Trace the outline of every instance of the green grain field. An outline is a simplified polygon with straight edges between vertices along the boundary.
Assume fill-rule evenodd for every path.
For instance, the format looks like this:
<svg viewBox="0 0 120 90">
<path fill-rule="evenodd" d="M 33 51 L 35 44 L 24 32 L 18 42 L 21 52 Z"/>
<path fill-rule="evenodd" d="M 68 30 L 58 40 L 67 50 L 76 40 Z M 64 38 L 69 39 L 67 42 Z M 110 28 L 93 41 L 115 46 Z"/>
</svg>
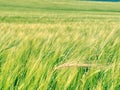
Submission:
<svg viewBox="0 0 120 90">
<path fill-rule="evenodd" d="M 120 2 L 96 2 L 73 0 L 0 0 L 0 90 L 120 90 Z"/>
</svg>

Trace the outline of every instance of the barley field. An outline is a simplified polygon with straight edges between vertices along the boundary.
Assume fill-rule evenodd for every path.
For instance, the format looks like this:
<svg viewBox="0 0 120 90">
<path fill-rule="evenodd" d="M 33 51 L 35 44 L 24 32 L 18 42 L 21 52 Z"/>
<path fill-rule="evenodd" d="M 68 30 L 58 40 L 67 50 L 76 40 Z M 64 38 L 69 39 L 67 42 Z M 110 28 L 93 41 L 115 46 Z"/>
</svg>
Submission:
<svg viewBox="0 0 120 90">
<path fill-rule="evenodd" d="M 0 90 L 120 90 L 120 6 L 120 2 L 96 2 L 73 0 L 18 0 L 0 0 Z"/>
</svg>

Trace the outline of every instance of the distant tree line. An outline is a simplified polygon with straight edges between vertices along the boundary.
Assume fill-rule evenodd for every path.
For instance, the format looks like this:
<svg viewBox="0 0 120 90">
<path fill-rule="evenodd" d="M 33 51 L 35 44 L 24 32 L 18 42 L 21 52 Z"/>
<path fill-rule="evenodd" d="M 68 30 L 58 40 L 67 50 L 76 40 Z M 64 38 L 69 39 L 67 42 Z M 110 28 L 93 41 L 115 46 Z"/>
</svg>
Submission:
<svg viewBox="0 0 120 90">
<path fill-rule="evenodd" d="M 120 2 L 120 0 L 91 0 L 94 1 L 102 1 L 113 2 Z"/>
</svg>

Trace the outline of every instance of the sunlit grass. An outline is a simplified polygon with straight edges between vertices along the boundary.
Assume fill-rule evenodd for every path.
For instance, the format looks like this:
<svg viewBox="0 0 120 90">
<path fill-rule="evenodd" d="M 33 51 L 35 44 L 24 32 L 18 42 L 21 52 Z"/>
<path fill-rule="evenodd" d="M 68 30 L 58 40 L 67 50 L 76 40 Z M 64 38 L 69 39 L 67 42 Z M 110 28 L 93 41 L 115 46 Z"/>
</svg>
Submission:
<svg viewBox="0 0 120 90">
<path fill-rule="evenodd" d="M 120 88 L 120 56 L 120 21 L 119 12 L 115 11 L 113 14 L 114 9 L 120 10 L 118 9 L 119 4 L 113 3 L 117 6 L 114 8 L 110 2 L 110 7 L 107 13 L 107 8 L 105 8 L 107 3 L 102 6 L 102 1 L 99 6 L 100 12 L 92 9 L 96 7 L 88 8 L 91 9 L 87 11 L 83 11 L 83 9 L 88 7 L 82 7 L 82 9 L 78 6 L 84 5 L 85 3 L 89 6 L 94 5 L 98 2 L 90 3 L 92 2 L 79 2 L 71 0 L 68 4 L 65 0 L 61 1 L 63 2 L 58 1 L 46 3 L 50 6 L 45 6 L 47 8 L 43 10 L 41 5 L 36 11 L 35 6 L 31 1 L 28 3 L 25 2 L 23 6 L 29 5 L 27 6 L 33 5 L 31 7 L 33 11 L 28 10 L 28 8 L 23 7 L 22 11 L 18 12 L 19 7 L 12 9 L 15 4 L 21 5 L 22 1 L 11 3 L 14 5 L 2 8 L 2 4 L 6 4 L 6 5 L 10 4 L 7 0 L 0 3 L 0 10 L 2 10 L 0 14 L 0 90 L 119 90 Z M 56 11 L 52 6 L 57 5 Z M 41 3 L 35 4 L 38 5 L 44 4 L 47 2 Z M 61 5 L 65 6 L 60 8 L 57 6 Z M 77 7 L 70 7 L 71 4 Z M 52 8 L 51 10 L 47 10 L 48 7 Z M 73 10 L 77 8 L 77 11 Z"/>
<path fill-rule="evenodd" d="M 94 89 L 99 88 L 103 88 L 112 89 L 119 88 L 119 75 L 120 77 L 119 70 L 119 56 L 120 52 L 119 23 L 113 23 L 105 22 L 99 23 L 93 22 L 95 23 L 85 22 L 90 24 L 81 23 L 68 23 L 60 24 L 62 23 L 54 24 L 9 24 L 5 23 L 1 24 L 0 31 L 0 36 L 2 36 L 0 40 L 0 53 L 1 67 L 0 78 L 1 84 L 0 82 L 1 89 L 14 89 L 12 88 L 21 89 L 38 89 L 42 90 L 51 89 L 82 89 L 84 90 L 89 88 Z M 68 67 L 63 65 L 67 63 Z M 63 68 L 59 68 L 61 64 Z M 54 68 L 58 67 L 58 70 Z M 86 66 L 83 67 L 84 63 Z M 76 62 L 77 64 L 79 66 L 76 66 Z M 88 66 L 86 65 L 90 65 L 90 67 Z"/>
</svg>

